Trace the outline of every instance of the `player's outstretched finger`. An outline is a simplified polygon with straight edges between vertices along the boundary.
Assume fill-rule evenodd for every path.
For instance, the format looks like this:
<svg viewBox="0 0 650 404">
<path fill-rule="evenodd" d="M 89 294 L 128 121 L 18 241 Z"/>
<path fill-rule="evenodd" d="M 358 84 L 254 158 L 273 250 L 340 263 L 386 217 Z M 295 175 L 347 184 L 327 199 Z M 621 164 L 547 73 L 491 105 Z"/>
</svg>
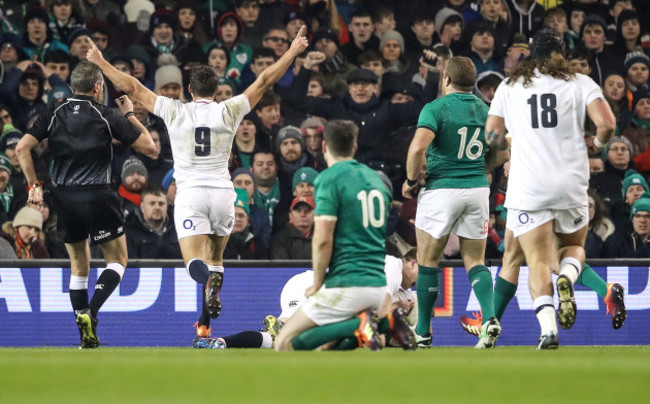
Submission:
<svg viewBox="0 0 650 404">
<path fill-rule="evenodd" d="M 304 37 L 307 29 L 305 25 L 302 25 L 297 35 L 299 37 Z"/>
</svg>

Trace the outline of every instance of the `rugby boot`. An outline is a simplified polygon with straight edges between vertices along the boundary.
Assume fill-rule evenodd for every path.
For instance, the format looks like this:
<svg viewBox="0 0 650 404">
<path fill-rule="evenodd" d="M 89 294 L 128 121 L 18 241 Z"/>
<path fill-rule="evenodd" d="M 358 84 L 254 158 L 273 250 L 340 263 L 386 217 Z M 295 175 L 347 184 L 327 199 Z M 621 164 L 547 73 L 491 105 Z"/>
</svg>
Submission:
<svg viewBox="0 0 650 404">
<path fill-rule="evenodd" d="M 213 319 L 217 318 L 220 314 L 222 308 L 219 295 L 223 281 L 223 274 L 219 272 L 211 272 L 205 287 L 205 301 L 206 307 L 209 317 Z"/>
<path fill-rule="evenodd" d="M 611 284 L 607 284 L 607 294 L 604 300 L 607 307 L 607 313 L 611 316 L 613 328 L 618 329 L 623 326 L 627 315 L 624 300 L 624 289 L 619 283 L 615 283 Z"/>
<path fill-rule="evenodd" d="M 556 285 L 559 298 L 559 306 L 557 311 L 558 323 L 564 329 L 569 329 L 574 325 L 577 313 L 577 308 L 574 295 L 574 288 L 569 278 L 561 274 L 556 281 Z"/>
</svg>

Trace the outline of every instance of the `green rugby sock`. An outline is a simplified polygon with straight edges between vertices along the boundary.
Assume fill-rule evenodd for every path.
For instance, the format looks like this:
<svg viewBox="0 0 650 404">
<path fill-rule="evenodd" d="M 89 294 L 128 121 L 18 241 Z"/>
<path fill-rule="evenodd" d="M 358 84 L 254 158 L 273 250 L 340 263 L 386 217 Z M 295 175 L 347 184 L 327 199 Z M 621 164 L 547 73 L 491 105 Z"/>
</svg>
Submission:
<svg viewBox="0 0 650 404">
<path fill-rule="evenodd" d="M 354 332 L 360 325 L 360 317 L 354 317 L 352 319 L 336 323 L 315 327 L 305 331 L 294 338 L 291 342 L 294 350 L 312 350 L 326 343 L 347 337 L 354 337 Z"/>
<path fill-rule="evenodd" d="M 502 278 L 497 276 L 494 288 L 494 292 L 493 301 L 494 311 L 496 318 L 500 321 L 505 310 L 512 298 L 514 297 L 518 287 L 518 285 L 509 282 Z"/>
<path fill-rule="evenodd" d="M 585 263 L 582 267 L 582 270 L 576 282 L 577 283 L 586 287 L 594 291 L 603 299 L 606 297 L 607 291 L 607 283 L 594 271 L 592 267 Z"/>
<path fill-rule="evenodd" d="M 435 267 L 429 267 L 422 265 L 418 265 L 418 277 L 416 285 L 416 289 L 418 304 L 418 323 L 416 329 L 417 335 L 426 335 L 430 333 L 432 314 L 439 291 L 439 280 L 438 273 L 441 268 Z"/>
<path fill-rule="evenodd" d="M 388 317 L 384 317 L 379 320 L 378 325 L 378 332 L 382 334 L 388 334 L 390 331 L 390 325 Z"/>
<path fill-rule="evenodd" d="M 333 350 L 353 350 L 359 347 L 359 343 L 357 338 L 355 337 L 347 337 L 340 340 L 340 341 L 336 346 L 331 349 Z"/>
<path fill-rule="evenodd" d="M 491 274 L 488 268 L 483 265 L 477 265 L 469 271 L 468 276 L 472 287 L 480 304 L 483 315 L 483 323 L 495 315 L 494 310 L 493 286 Z"/>
</svg>

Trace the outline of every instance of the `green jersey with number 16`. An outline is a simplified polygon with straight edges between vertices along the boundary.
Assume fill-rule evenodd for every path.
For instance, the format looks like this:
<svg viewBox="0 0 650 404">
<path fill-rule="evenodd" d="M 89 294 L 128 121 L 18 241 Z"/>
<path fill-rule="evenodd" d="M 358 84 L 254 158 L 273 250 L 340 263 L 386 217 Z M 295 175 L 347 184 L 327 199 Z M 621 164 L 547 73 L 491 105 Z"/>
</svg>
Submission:
<svg viewBox="0 0 650 404">
<path fill-rule="evenodd" d="M 426 154 L 427 169 L 426 174 L 426 189 L 459 188 L 476 188 L 489 186 L 485 170 L 485 154 L 487 150 L 484 133 L 484 128 L 487 117 L 488 108 L 485 103 L 472 94 L 466 93 L 453 93 L 428 103 L 423 109 L 420 114 L 417 126 L 432 130 L 435 134 L 435 138 L 428 148 Z"/>
<path fill-rule="evenodd" d="M 387 285 L 384 270 L 386 224 L 391 197 L 388 189 L 377 174 L 370 168 L 353 159 L 339 162 L 322 172 L 315 181 L 315 216 L 320 216 L 322 220 L 336 220 L 336 225 L 334 235 L 332 256 L 329 265 L 329 270 L 325 278 L 325 287 L 354 287 L 361 286 L 374 287 Z"/>
</svg>

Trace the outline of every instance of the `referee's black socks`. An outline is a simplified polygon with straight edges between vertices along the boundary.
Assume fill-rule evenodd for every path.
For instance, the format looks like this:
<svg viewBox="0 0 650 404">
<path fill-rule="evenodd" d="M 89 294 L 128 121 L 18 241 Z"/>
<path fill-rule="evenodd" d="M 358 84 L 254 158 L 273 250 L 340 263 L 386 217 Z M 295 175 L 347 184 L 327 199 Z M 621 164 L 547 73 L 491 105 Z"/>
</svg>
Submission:
<svg viewBox="0 0 650 404">
<path fill-rule="evenodd" d="M 108 263 L 106 267 L 99 277 L 96 284 L 94 293 L 89 305 L 93 317 L 96 317 L 99 310 L 117 287 L 121 280 L 125 270 L 124 266 L 118 263 Z"/>
</svg>

